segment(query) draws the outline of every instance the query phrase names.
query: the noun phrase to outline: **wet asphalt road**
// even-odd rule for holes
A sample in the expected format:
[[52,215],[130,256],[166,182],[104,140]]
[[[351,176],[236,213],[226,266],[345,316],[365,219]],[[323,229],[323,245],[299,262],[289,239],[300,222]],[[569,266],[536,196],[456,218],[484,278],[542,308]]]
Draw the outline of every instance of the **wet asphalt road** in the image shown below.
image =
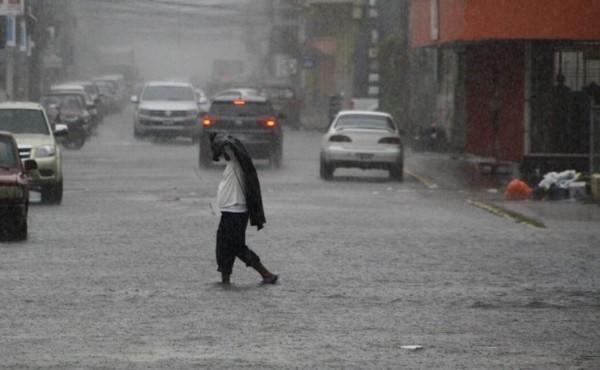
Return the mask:
[[[320,133],[285,131],[283,168],[275,170],[257,162],[267,220],[265,230],[248,229],[248,244],[281,279],[277,286],[260,286],[258,274],[236,262],[231,288],[221,288],[214,258],[214,242],[218,219],[211,207],[223,167],[218,165],[209,170],[197,168],[197,147],[185,141],[157,143],[133,139],[131,111],[107,118],[96,137],[79,151],[64,151],[65,192],[62,206],[31,206],[29,242],[0,244],[0,368],[55,369],[105,368],[134,369],[232,368],[271,369],[600,369],[600,228],[593,222],[553,223],[551,228],[540,229],[524,226],[469,205],[464,200],[473,194],[449,185],[431,189],[408,175],[404,183],[391,182],[385,172],[338,171],[334,180],[326,183],[317,176]],[[418,173],[418,157],[407,158],[407,168]],[[419,349],[402,348],[417,344]]]

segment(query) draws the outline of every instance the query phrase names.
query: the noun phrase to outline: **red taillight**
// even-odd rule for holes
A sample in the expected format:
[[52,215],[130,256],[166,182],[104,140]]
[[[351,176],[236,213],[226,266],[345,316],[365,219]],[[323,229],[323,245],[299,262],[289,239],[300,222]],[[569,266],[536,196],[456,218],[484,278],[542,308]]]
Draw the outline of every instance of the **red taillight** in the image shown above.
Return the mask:
[[329,138],[330,143],[331,142],[351,142],[351,139],[348,137],[344,135],[334,135]]
[[215,121],[210,118],[203,118],[202,123],[202,124],[204,127],[208,127],[212,125],[214,122]]
[[391,144],[400,145],[401,143],[400,139],[396,137],[386,137],[379,140],[378,143],[385,144]]
[[247,103],[243,100],[234,100],[233,103],[235,105],[239,105],[237,106],[244,105]]

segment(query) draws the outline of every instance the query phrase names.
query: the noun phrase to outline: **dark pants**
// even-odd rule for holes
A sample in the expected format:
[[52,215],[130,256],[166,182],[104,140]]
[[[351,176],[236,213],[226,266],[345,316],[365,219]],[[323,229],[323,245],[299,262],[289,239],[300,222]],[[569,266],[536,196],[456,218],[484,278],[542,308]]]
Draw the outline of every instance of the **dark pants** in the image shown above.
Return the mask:
[[231,274],[236,256],[248,266],[252,266],[259,262],[261,258],[245,245],[245,234],[248,221],[248,213],[240,213],[222,212],[217,234],[216,252],[216,256],[218,267],[218,271],[227,274]]

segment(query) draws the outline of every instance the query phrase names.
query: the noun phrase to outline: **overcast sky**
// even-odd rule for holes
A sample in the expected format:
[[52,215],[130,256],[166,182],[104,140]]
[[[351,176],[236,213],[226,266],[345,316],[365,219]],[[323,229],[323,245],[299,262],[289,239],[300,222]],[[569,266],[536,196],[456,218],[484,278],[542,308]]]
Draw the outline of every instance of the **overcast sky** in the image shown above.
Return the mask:
[[136,53],[136,61],[143,76],[148,79],[197,76],[206,80],[210,75],[213,59],[247,59],[247,70],[253,69],[253,61],[241,39],[248,25],[264,23],[264,12],[259,9],[248,9],[246,0],[75,0],[76,15],[78,19],[78,40],[88,45],[107,46],[133,46]]

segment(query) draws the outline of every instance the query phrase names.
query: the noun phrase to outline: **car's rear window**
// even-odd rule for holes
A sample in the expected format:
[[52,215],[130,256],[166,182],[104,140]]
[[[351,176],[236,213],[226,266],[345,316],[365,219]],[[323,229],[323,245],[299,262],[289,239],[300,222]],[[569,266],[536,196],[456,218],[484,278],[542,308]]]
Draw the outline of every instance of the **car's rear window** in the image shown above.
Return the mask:
[[387,117],[381,116],[357,115],[346,115],[341,117],[337,120],[335,124],[335,128],[360,128],[371,129],[388,130],[395,131],[396,129],[395,125],[393,121]]
[[12,140],[8,137],[0,137],[0,168],[16,168],[17,164],[14,152],[14,145]]
[[255,117],[266,116],[272,116],[273,112],[272,105],[268,102],[260,102],[240,101],[236,103],[233,101],[213,101],[210,107],[209,112],[210,115],[223,116]]
[[49,135],[49,129],[42,111],[41,110],[25,109],[0,109],[0,131],[6,131],[18,134],[40,134]]
[[147,86],[143,91],[142,96],[142,100],[149,101],[167,100],[168,101],[195,101],[195,96],[192,88],[183,86]]
[[263,88],[262,92],[271,99],[291,99],[295,97],[294,91],[292,89],[286,88],[280,88],[267,87]]

